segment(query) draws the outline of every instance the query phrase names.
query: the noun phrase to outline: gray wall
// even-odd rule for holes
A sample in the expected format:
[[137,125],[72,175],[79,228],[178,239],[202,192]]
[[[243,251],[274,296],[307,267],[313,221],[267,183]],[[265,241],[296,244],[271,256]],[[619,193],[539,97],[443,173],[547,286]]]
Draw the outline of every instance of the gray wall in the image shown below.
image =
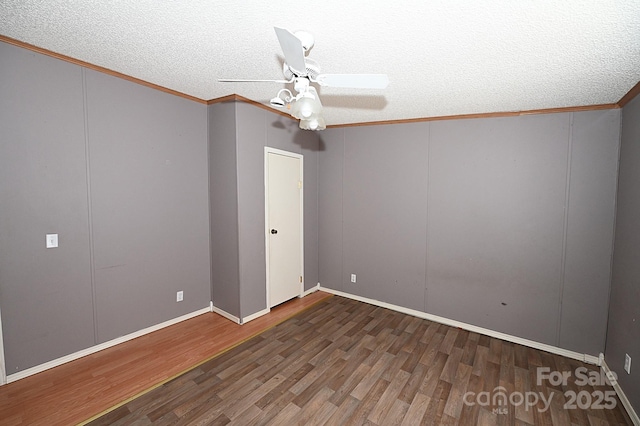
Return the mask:
[[564,277],[562,290],[559,338],[560,346],[596,355],[603,352],[606,338],[606,320],[609,308],[612,251],[615,217],[615,197],[620,147],[620,110],[612,110],[607,112],[595,111],[573,114],[570,173],[566,231]]
[[317,133],[300,130],[296,121],[273,113],[244,102],[234,102],[215,103],[209,107],[211,216],[212,262],[212,293],[215,306],[239,318],[243,318],[266,309],[265,220],[264,163],[264,146],[302,154],[304,159],[304,224],[305,290],[318,284],[318,191],[317,186],[319,142]]
[[[207,107],[203,105],[93,71],[87,71],[86,82],[92,213],[98,342],[102,342],[208,306],[211,297],[210,290],[207,139]],[[184,302],[177,303],[175,293],[180,290],[184,291]]]
[[[622,117],[622,137],[615,237],[615,244],[609,319],[605,356],[608,366],[617,373],[620,385],[637,413],[640,409],[640,245],[640,194],[637,187],[640,182],[640,96],[636,98],[624,107]],[[625,354],[632,356],[631,372],[630,376],[623,370]]]
[[[207,125],[206,106],[2,43],[0,47],[0,208],[0,303],[7,371],[8,375],[151,325],[206,307],[210,298],[209,229],[207,179]],[[60,248],[45,249],[45,233],[60,233]],[[185,291],[185,301],[177,304],[175,300],[177,290]]]
[[[85,137],[84,130],[82,71],[79,67],[0,43],[0,186],[0,303],[7,375],[90,346],[95,343],[90,261]],[[45,249],[46,233],[59,233],[59,249]]]
[[[345,278],[350,279],[350,274],[355,273],[358,278],[354,286],[358,294],[366,294],[371,298],[415,309],[424,310],[424,295],[426,244],[426,187],[428,170],[426,163],[428,146],[425,136],[429,125],[424,123],[406,125],[379,126],[348,130],[344,153],[344,174],[342,191],[344,199],[343,240]],[[375,282],[384,283],[389,285],[371,285]]]
[[[320,281],[323,286],[407,307],[576,351],[596,355],[604,350],[619,138],[619,110],[484,119],[440,121],[399,125],[329,129],[321,135],[325,150],[320,157],[319,230]],[[357,274],[357,283],[350,283],[351,273]]]
[[240,318],[240,288],[239,265],[238,218],[236,135],[236,113],[235,102],[225,102],[210,105],[208,115],[209,125],[210,203],[211,257],[211,272],[212,299],[215,306],[230,314]]

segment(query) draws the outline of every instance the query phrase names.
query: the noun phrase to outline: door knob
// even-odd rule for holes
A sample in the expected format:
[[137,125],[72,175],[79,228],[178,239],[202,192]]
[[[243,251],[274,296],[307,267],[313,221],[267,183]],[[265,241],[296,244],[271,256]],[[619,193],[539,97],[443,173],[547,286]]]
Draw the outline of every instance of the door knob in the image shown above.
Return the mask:
[[275,229],[271,229],[271,234],[277,234],[278,231]]

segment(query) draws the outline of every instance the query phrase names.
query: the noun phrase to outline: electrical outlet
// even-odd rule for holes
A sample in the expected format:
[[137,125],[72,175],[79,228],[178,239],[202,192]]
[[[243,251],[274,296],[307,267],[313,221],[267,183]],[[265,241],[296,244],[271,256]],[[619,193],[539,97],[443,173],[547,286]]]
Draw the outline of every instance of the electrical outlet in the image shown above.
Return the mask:
[[58,246],[58,234],[46,234],[46,248],[57,248]]
[[179,291],[177,292],[176,301],[179,302],[183,301],[183,295],[184,297],[183,291]]
[[351,274],[351,283],[356,283],[356,274]]
[[627,354],[625,354],[624,370],[628,373],[626,374],[630,374],[631,361],[631,357]]

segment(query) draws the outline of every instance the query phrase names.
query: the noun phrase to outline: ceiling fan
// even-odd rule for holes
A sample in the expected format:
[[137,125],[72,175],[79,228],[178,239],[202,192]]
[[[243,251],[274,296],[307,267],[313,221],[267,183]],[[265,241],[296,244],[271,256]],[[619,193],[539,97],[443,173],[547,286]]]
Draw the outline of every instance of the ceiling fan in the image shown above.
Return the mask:
[[285,58],[283,68],[284,80],[223,79],[219,79],[220,82],[260,82],[293,83],[296,96],[288,89],[281,89],[276,96],[270,100],[270,104],[275,107],[286,108],[292,116],[300,120],[300,128],[307,130],[324,130],[326,126],[322,113],[322,106],[316,88],[310,84],[315,83],[321,86],[345,88],[376,89],[385,89],[389,82],[386,74],[321,74],[317,62],[305,56],[314,45],[314,38],[310,33],[303,31],[297,31],[293,33],[286,29],[274,27]]

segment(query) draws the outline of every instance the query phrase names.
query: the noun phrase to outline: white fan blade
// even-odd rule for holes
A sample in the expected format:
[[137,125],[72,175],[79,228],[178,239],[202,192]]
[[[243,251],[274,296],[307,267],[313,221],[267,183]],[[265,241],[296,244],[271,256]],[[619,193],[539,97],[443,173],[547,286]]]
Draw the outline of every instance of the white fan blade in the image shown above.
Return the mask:
[[286,64],[295,71],[300,76],[307,76],[304,52],[302,42],[294,34],[287,30],[279,27],[274,27],[276,33],[285,58]]
[[278,80],[258,79],[218,79],[218,82],[263,82],[284,83],[290,83],[293,81],[283,80]]
[[383,89],[387,87],[389,82],[387,74],[321,74],[316,77],[315,82],[322,86],[348,88],[379,89]]

